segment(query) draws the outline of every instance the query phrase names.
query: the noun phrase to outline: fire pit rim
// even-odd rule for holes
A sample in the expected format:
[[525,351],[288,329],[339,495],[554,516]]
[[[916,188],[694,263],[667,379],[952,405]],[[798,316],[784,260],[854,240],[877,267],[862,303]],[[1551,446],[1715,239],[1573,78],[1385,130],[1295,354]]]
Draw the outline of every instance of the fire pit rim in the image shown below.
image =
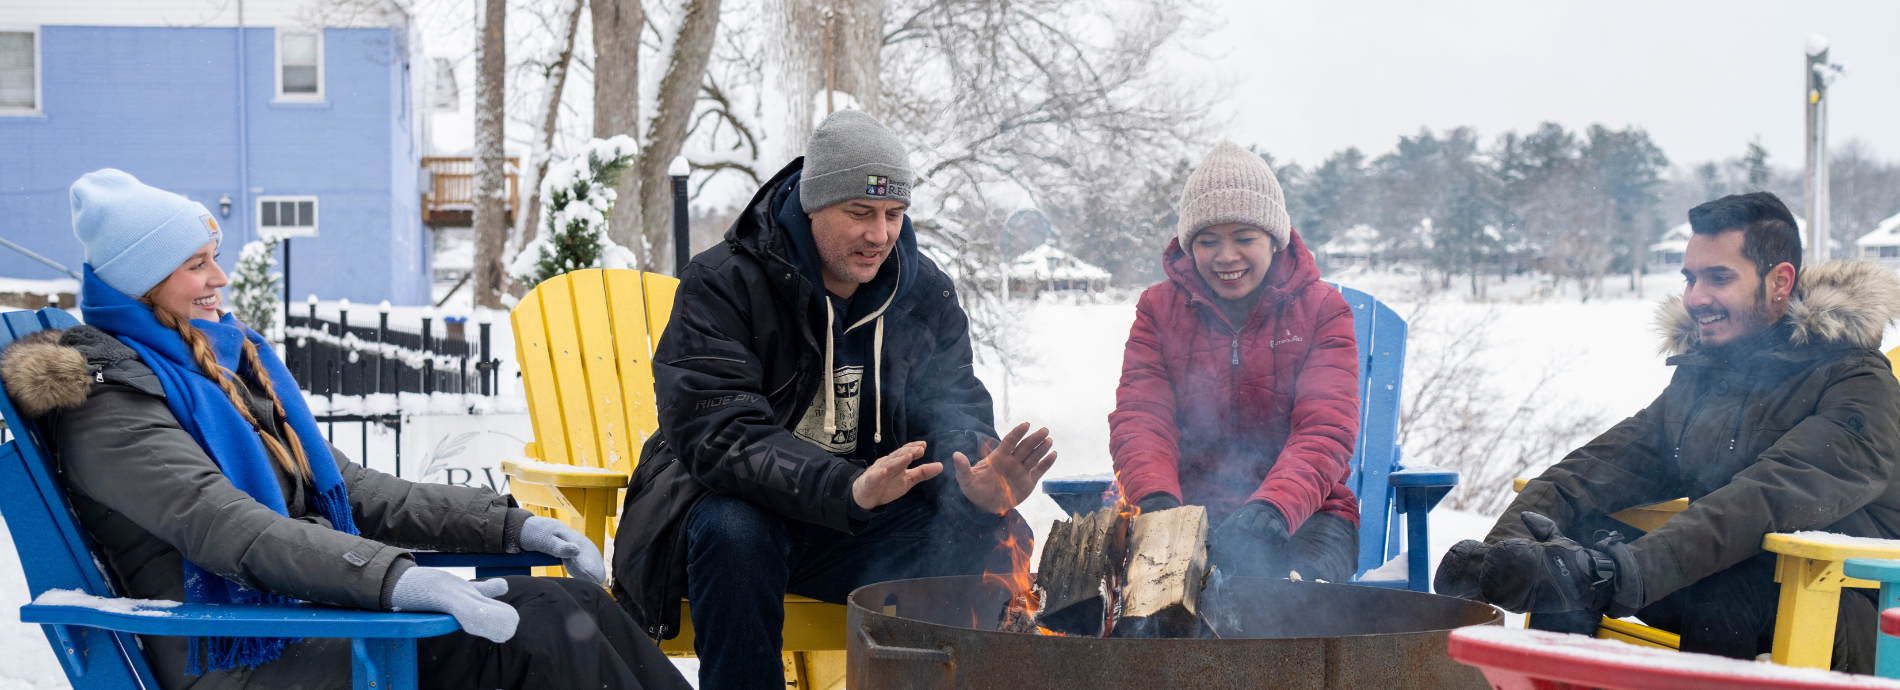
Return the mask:
[[[1505,625],[1504,611],[1489,604],[1490,617],[1484,621],[1452,627],[1389,633],[1361,633],[1346,635],[1329,635],[1294,637],[1250,638],[1122,638],[1073,635],[1034,635],[997,630],[985,630],[964,626],[955,626],[883,613],[881,604],[877,609],[860,604],[858,595],[868,589],[899,583],[933,580],[966,579],[970,576],[940,576],[925,578],[913,578],[868,584],[853,590],[847,597],[846,606],[879,616],[900,619],[911,625],[919,625],[948,630],[959,630],[1033,637],[1058,644],[1107,642],[1122,643],[1152,643],[1184,642],[1197,644],[1214,643],[1236,644],[1266,639],[1293,641],[1440,634],[1447,634],[1452,630],[1479,625]],[[857,631],[866,644],[898,650],[937,651],[944,648],[933,649],[889,646],[871,638],[868,627],[861,625]],[[1372,587],[1347,583],[1296,582],[1296,584],[1307,585]],[[1414,594],[1439,595],[1373,587],[1391,592],[1403,592]],[[944,647],[953,648],[954,644],[946,643]]]

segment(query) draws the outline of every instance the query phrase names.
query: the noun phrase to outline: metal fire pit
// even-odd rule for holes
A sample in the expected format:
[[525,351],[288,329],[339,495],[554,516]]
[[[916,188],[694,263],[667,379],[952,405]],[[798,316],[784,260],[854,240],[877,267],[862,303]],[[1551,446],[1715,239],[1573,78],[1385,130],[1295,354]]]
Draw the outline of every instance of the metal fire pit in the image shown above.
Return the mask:
[[901,580],[862,587],[850,595],[847,608],[848,686],[851,690],[993,689],[1108,690],[1123,688],[1178,690],[1205,688],[1370,689],[1489,688],[1479,670],[1453,662],[1446,653],[1449,630],[1470,625],[1502,625],[1502,614],[1489,606],[1446,596],[1364,586],[1235,577],[1204,596],[1202,610],[1226,615],[1226,639],[1113,639],[1012,634],[994,630],[1009,591],[979,575]]

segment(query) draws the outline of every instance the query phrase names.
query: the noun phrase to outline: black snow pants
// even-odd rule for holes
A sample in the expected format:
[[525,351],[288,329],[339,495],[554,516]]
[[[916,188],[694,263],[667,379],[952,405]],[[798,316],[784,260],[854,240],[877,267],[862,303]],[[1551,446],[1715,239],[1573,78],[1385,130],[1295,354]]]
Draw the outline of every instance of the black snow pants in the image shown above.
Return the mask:
[[[1774,581],[1776,554],[1765,552],[1671,593],[1637,612],[1636,617],[1646,624],[1681,636],[1681,650],[1748,660],[1771,651],[1778,606],[1780,585]],[[1832,655],[1834,670],[1871,675],[1875,669],[1878,617],[1875,590],[1844,589],[1841,594]],[[1594,635],[1602,614],[1581,612],[1568,614],[1531,614],[1527,626],[1536,629]],[[1640,532],[1620,523],[1602,525],[1627,535]],[[1594,531],[1576,530],[1579,542]]]
[[590,688],[633,690],[684,690],[690,687],[678,670],[603,589],[574,579],[510,576],[508,592],[496,599],[515,607],[521,618],[514,637],[500,644],[461,631],[441,636],[417,640],[420,689],[460,690]]

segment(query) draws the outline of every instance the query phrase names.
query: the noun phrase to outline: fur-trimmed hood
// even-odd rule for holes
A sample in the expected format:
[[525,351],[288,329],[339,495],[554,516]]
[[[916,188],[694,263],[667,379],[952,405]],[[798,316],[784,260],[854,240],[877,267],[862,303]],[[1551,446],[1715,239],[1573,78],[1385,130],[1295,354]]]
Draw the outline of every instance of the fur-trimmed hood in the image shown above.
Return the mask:
[[0,351],[0,381],[4,381],[6,393],[21,414],[30,420],[54,411],[76,408],[85,402],[93,384],[108,381],[130,385],[152,395],[163,397],[163,389],[148,366],[139,360],[135,351],[100,329],[84,325],[62,330],[42,330],[21,338]]
[[[1802,270],[1784,318],[1792,327],[1790,342],[1791,346],[1826,345],[1878,349],[1887,327],[1900,317],[1900,276],[1891,268],[1874,262],[1841,260],[1825,262]],[[1660,351],[1667,355],[1681,355],[1699,346],[1699,331],[1678,294],[1660,302],[1655,313],[1656,327],[1662,338]]]

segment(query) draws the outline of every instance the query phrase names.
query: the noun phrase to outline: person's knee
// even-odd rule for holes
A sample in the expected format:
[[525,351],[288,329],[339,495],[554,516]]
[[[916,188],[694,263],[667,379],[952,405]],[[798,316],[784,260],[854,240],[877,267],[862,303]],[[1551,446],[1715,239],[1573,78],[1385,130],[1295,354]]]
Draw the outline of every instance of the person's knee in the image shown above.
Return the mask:
[[752,563],[771,554],[779,554],[782,559],[789,552],[789,537],[782,518],[749,501],[717,494],[705,496],[692,511],[688,519],[688,535],[689,561],[698,562],[708,559],[737,558]]

